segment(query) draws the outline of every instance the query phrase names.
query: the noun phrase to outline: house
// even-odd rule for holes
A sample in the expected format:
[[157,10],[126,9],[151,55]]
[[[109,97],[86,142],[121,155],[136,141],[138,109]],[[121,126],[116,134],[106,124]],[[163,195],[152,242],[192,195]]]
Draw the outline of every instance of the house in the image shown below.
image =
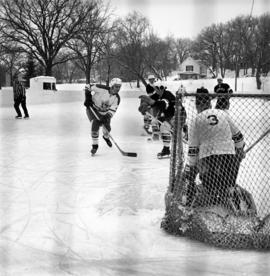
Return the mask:
[[50,91],[56,91],[56,81],[55,77],[47,76],[39,76],[30,79],[30,88],[28,89],[33,90]]
[[206,78],[207,76],[207,67],[204,65],[198,60],[193,59],[192,57],[189,57],[185,59],[180,66],[180,70],[178,73],[180,79],[195,79]]

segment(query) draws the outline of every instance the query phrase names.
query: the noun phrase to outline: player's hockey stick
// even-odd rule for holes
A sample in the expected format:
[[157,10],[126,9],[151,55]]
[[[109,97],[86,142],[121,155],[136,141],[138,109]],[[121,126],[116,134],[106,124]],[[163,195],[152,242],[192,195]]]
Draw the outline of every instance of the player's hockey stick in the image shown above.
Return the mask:
[[[111,135],[104,125],[103,126],[107,132],[110,138],[118,149],[123,156],[133,157],[137,157],[137,153],[131,152],[126,152],[121,149]],[[94,108],[89,107],[89,108],[93,114],[96,118],[96,119],[100,121],[100,118],[99,117],[93,109]]]
[[266,136],[270,133],[270,129],[269,129],[264,133],[254,142],[245,150],[245,153],[247,153],[256,145]]

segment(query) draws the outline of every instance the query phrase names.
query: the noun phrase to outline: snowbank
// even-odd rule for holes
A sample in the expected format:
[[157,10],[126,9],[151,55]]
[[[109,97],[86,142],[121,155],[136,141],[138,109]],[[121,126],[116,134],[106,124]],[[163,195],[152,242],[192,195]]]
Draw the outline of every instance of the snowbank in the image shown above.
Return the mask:
[[[85,84],[79,83],[73,83],[71,84],[57,84],[56,87],[57,91],[47,91],[45,92],[41,90],[27,90],[27,104],[39,104],[53,102],[67,102],[84,101],[84,90]],[[214,87],[217,83],[216,79],[200,79],[198,80],[185,80],[175,81],[171,80],[169,81],[157,82],[157,84],[164,84],[171,92],[176,92],[182,83],[186,88],[187,92],[194,93],[198,87],[204,86],[212,93]],[[237,93],[247,93],[270,94],[270,77],[262,78],[262,89],[258,90],[256,87],[256,81],[254,77],[246,77],[237,79]],[[136,82],[130,83],[123,83],[122,87],[120,91],[120,96],[124,98],[135,98],[146,93],[144,85],[142,83],[140,88],[136,88]],[[12,87],[3,87],[0,91],[0,106],[13,106],[13,98]],[[235,92],[235,78],[225,78],[224,82],[228,83]]]

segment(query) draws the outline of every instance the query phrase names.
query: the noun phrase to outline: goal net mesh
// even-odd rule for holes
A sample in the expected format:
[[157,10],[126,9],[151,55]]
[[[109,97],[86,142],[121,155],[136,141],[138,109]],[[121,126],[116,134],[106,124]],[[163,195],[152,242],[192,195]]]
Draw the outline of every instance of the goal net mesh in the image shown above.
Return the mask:
[[[230,96],[230,109],[226,111],[243,134],[245,142],[246,157],[241,162],[234,187],[224,188],[222,177],[218,177],[211,189],[203,185],[199,172],[195,179],[195,186],[192,202],[187,203],[191,183],[184,182],[183,173],[187,159],[188,143],[183,138],[183,121],[181,109],[183,104],[187,113],[186,123],[190,129],[197,114],[195,106],[195,93],[191,94],[177,95],[176,100],[176,109],[170,165],[170,177],[168,189],[165,198],[166,212],[161,225],[167,232],[177,235],[185,236],[217,246],[229,248],[254,248],[263,249],[270,248],[270,153],[269,149],[270,135],[267,131],[270,129],[270,95],[240,94],[235,93]],[[235,164],[228,160],[217,159],[213,164],[215,170],[221,172],[225,167],[227,172],[235,170]],[[214,97],[211,101],[213,109],[216,101]],[[223,174],[223,178],[231,177]]]

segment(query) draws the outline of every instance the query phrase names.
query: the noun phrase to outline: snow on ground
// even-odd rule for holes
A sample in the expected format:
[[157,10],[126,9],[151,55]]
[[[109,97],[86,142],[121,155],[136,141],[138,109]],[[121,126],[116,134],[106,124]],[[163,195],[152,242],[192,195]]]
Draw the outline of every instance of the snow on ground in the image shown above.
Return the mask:
[[10,89],[3,89],[0,93],[1,106],[0,111],[0,214],[0,275],[10,276],[25,275],[89,275],[94,276],[113,275],[117,276],[136,275],[266,275],[270,273],[269,263],[270,253],[250,251],[222,250],[183,238],[170,236],[160,229],[160,223],[164,213],[164,196],[168,185],[169,169],[169,160],[156,160],[156,154],[163,146],[158,142],[149,143],[142,130],[142,118],[137,110],[139,102],[138,97],[130,97],[129,90],[123,89],[121,105],[112,122],[112,135],[123,150],[139,153],[137,158],[123,157],[115,147],[109,149],[101,139],[98,154],[94,157],[90,157],[89,150],[91,145],[89,124],[83,104],[83,93],[81,89],[67,90],[58,88],[58,92],[50,94],[29,92],[27,100],[31,120],[15,120]]

